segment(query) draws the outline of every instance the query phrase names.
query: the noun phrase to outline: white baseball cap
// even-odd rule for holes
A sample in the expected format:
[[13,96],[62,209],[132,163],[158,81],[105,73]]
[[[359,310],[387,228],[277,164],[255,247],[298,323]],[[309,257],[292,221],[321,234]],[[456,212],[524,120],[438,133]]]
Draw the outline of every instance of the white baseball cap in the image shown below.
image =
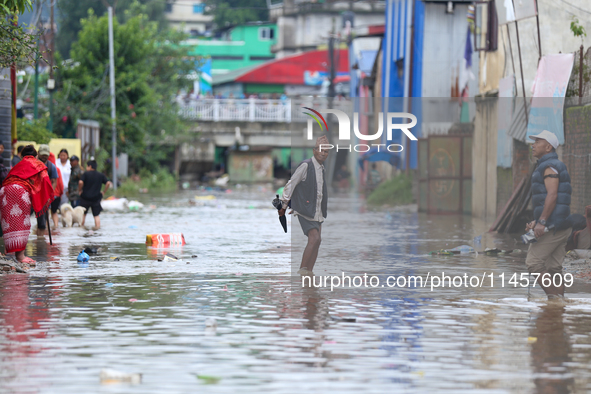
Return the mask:
[[542,132],[537,135],[532,135],[528,137],[533,140],[540,139],[546,140],[555,150],[559,145],[559,143],[558,139],[555,134],[547,130],[543,130]]

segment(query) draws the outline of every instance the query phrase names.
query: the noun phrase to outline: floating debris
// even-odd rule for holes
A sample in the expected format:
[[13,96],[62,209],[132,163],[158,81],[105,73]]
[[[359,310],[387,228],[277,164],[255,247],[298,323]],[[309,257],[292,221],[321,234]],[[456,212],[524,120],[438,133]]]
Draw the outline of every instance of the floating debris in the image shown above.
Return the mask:
[[111,369],[102,369],[100,372],[100,378],[101,384],[117,384],[122,383],[137,384],[141,384],[142,374],[136,373],[126,373],[118,371]]
[[77,261],[81,263],[85,263],[89,261],[89,256],[83,249],[78,256],[77,259]]
[[222,379],[219,377],[204,375],[196,375],[197,379],[198,379],[204,382],[202,383],[209,384],[215,384],[217,383]]

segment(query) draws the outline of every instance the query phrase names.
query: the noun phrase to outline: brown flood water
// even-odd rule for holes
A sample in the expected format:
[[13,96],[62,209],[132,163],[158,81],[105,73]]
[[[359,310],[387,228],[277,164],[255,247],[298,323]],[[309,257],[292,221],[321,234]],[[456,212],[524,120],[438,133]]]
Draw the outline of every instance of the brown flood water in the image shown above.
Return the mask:
[[[32,235],[27,252],[42,262],[28,275],[0,276],[0,393],[72,393],[95,392],[124,393],[254,392],[285,393],[315,392],[496,393],[585,393],[591,391],[591,286],[578,280],[568,291],[569,302],[564,306],[546,303],[541,289],[494,285],[475,288],[354,288],[350,289],[302,288],[292,272],[298,268],[304,238],[295,219],[289,233],[284,235],[270,202],[275,193],[256,188],[225,194],[212,192],[218,199],[198,201],[196,206],[186,203],[199,192],[185,192],[141,200],[158,208],[140,211],[101,214],[103,228],[93,233],[78,228],[60,229],[52,246]],[[526,249],[511,236],[486,235],[486,224],[465,216],[431,216],[406,210],[367,212],[355,196],[338,196],[332,199],[329,216],[322,230],[323,239],[315,274],[320,275],[373,273],[383,278],[389,275],[468,275],[524,273],[524,256],[488,256],[473,253],[457,256],[428,256],[427,252],[466,244],[477,248]],[[182,231],[188,244],[180,249],[160,250],[145,247],[145,234]],[[142,384],[100,384],[100,371],[105,369],[142,374]],[[78,264],[75,257],[86,245],[100,248],[87,264]],[[180,261],[157,261],[168,251],[176,255]],[[473,245],[473,237],[484,234],[480,245]]]

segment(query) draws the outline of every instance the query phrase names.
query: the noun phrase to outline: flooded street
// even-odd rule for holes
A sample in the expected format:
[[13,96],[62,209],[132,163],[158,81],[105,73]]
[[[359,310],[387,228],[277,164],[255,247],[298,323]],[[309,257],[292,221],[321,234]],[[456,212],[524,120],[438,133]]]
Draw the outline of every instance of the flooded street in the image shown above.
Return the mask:
[[[53,246],[31,235],[26,253],[41,263],[31,273],[0,276],[0,392],[15,393],[187,393],[194,392],[231,393],[368,392],[440,393],[473,392],[500,393],[585,393],[591,391],[591,286],[577,280],[567,291],[567,306],[548,304],[539,286],[532,288],[501,286],[427,288],[301,288],[297,272],[305,239],[296,220],[288,219],[289,233],[284,235],[270,202],[275,193],[255,188],[230,193],[188,191],[140,200],[147,205],[142,212],[102,213],[100,230],[92,232],[77,227],[57,230]],[[333,274],[420,275],[431,274],[468,275],[525,273],[525,254],[490,256],[472,253],[455,256],[428,256],[428,252],[466,244],[477,248],[526,249],[512,237],[488,234],[486,224],[466,216],[429,216],[406,208],[366,213],[361,200],[353,196],[332,197],[315,274]],[[187,244],[181,248],[156,249],[145,246],[145,234],[183,232]],[[99,376],[102,369],[142,374],[142,384],[102,384]],[[99,248],[87,265],[76,262],[76,256],[85,247]],[[176,261],[159,261],[167,251],[180,258]],[[208,193],[217,199],[191,201]],[[481,245],[475,246],[472,238],[483,234]]]

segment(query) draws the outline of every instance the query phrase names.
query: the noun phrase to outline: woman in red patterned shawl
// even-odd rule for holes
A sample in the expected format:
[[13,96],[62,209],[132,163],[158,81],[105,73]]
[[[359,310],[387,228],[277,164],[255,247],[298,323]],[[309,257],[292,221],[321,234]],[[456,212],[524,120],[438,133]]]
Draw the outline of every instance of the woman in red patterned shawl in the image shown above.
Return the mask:
[[22,160],[10,170],[0,189],[0,203],[1,223],[6,253],[15,252],[16,259],[20,262],[32,262],[31,258],[26,258],[24,254],[31,228],[30,217],[32,207],[37,217],[45,214],[49,208],[54,196],[54,192],[47,171],[47,166],[37,159],[37,152],[32,145],[27,145],[22,151]]

